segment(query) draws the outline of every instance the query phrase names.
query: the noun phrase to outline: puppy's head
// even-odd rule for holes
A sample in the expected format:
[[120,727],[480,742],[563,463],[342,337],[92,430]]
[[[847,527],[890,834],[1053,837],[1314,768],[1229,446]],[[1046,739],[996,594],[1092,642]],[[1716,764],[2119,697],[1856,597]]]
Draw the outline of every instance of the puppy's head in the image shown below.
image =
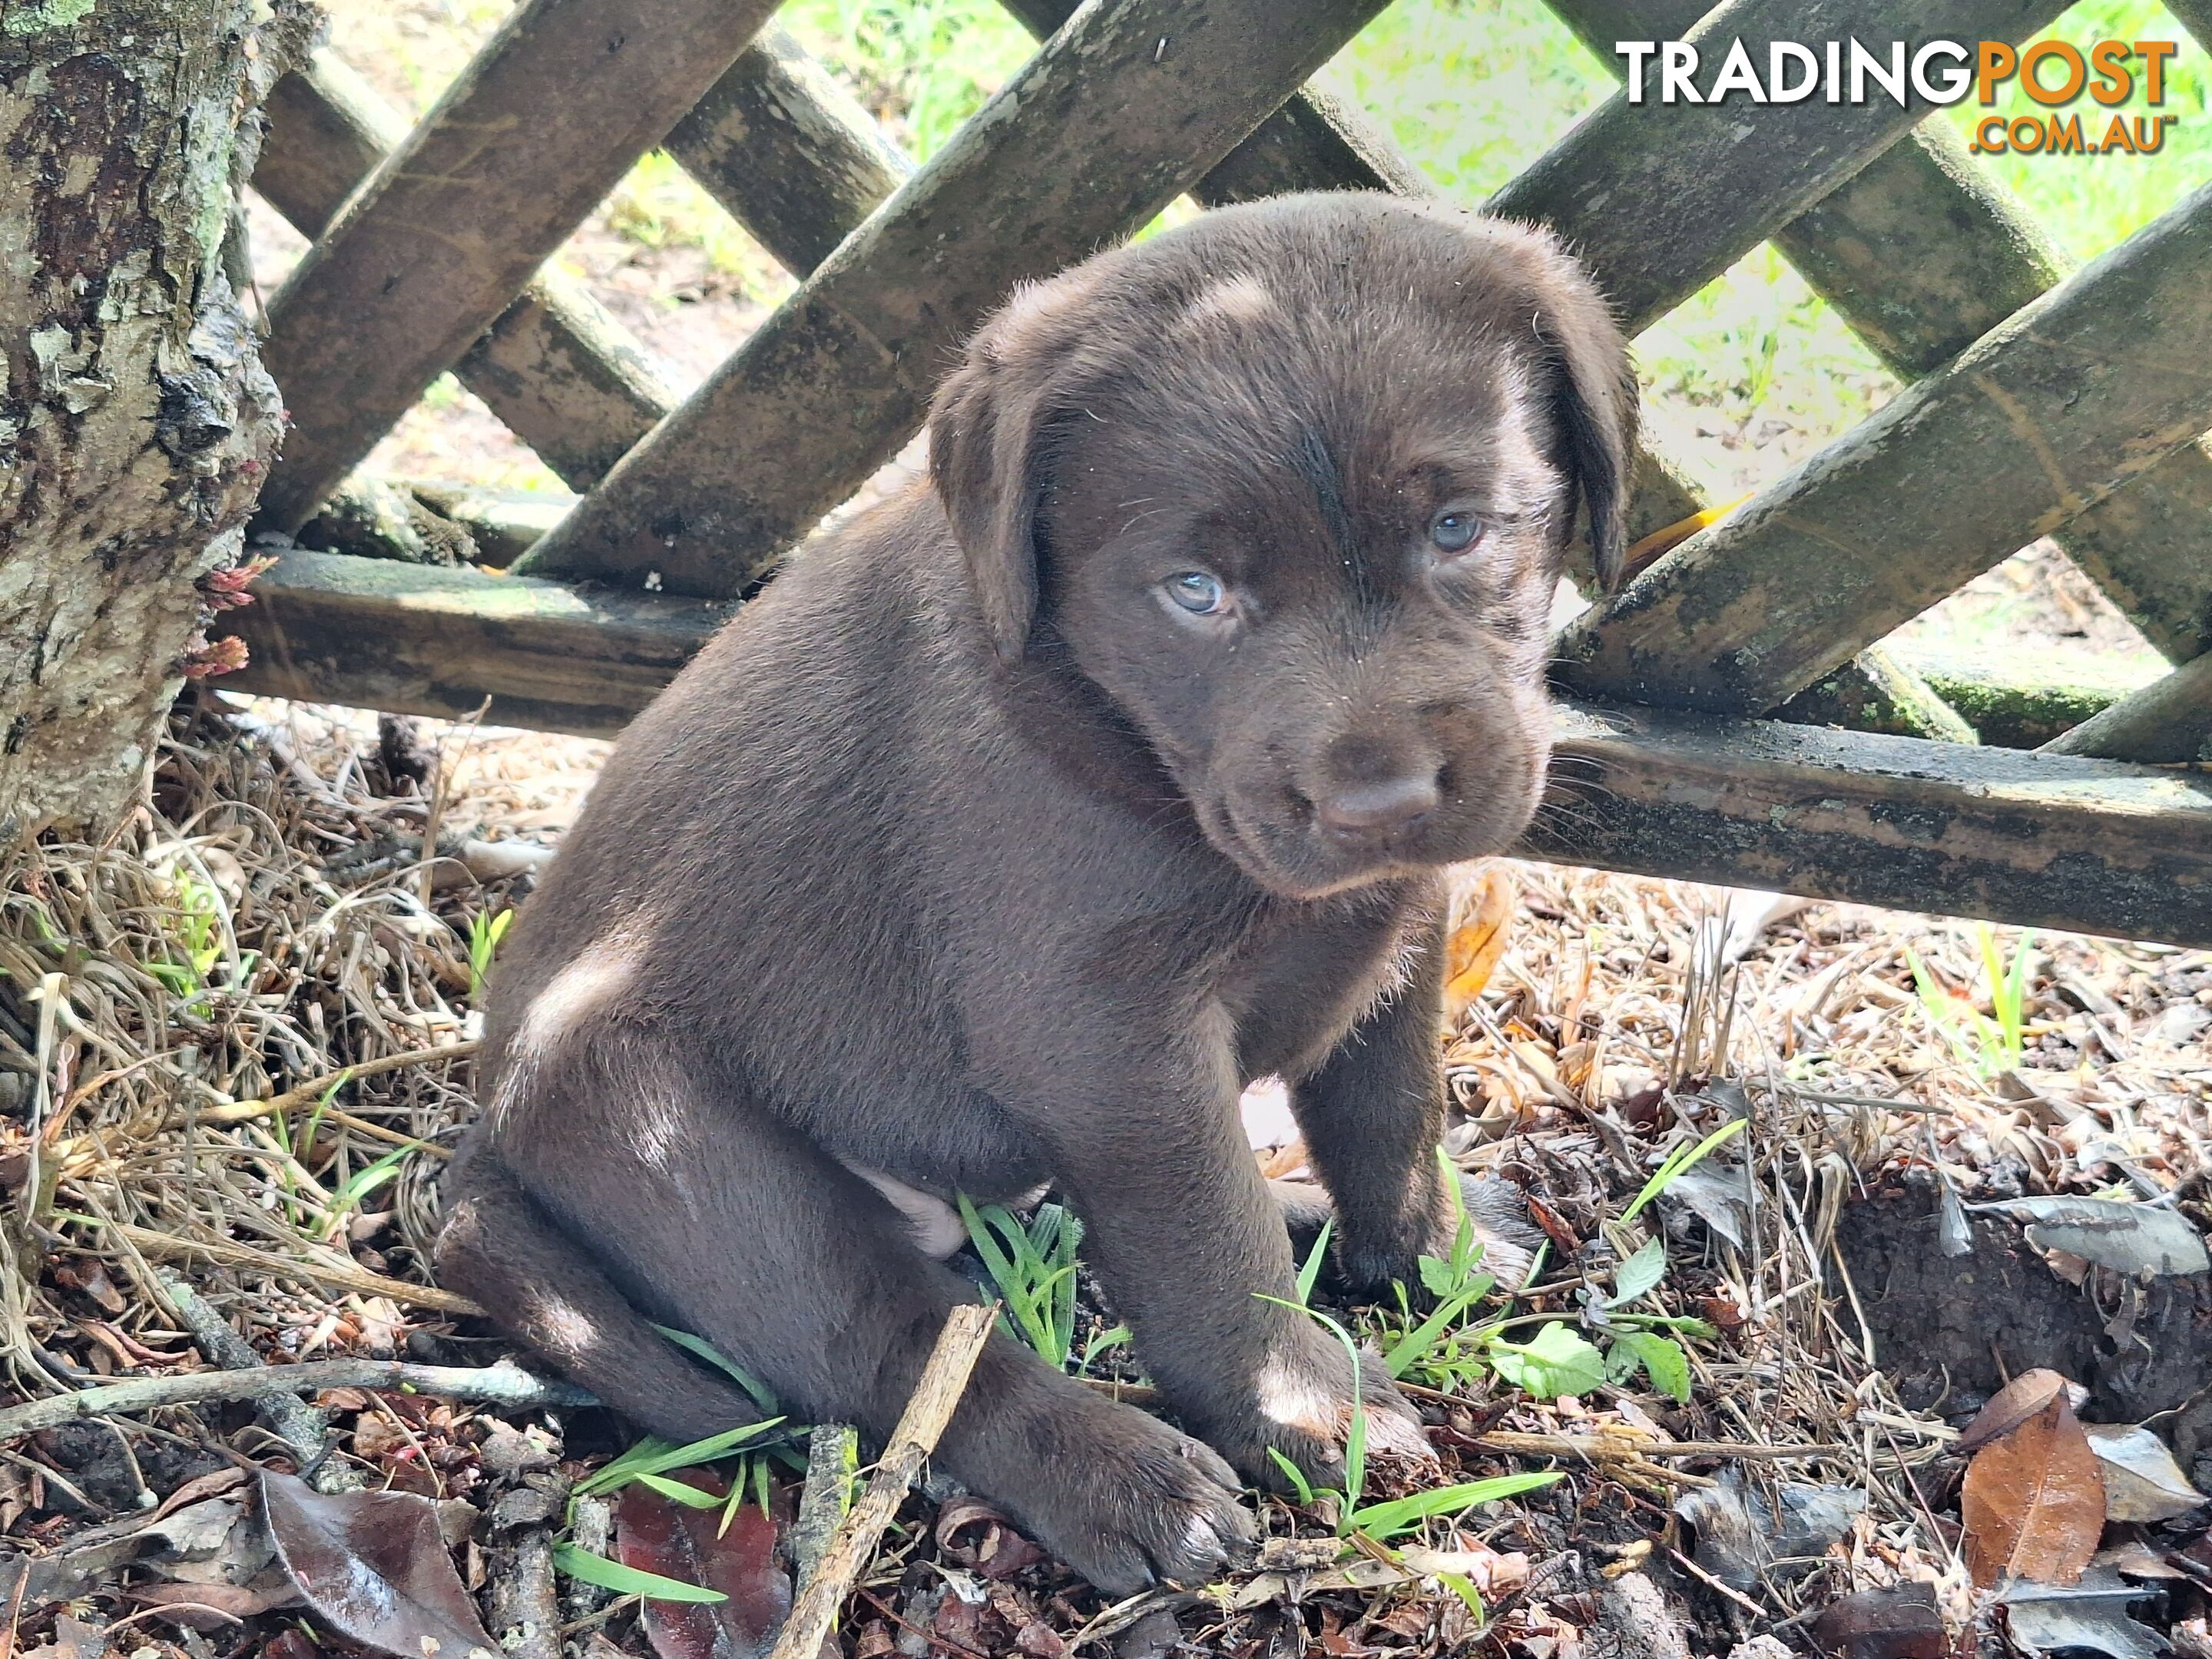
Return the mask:
[[1601,582],[1618,574],[1637,398],[1626,346],[1602,300],[1579,267],[1541,232],[1385,198],[1330,194],[1219,211],[1023,291],[980,331],[932,415],[933,468],[996,652],[1008,664],[1050,649],[1102,689],[1171,772],[1212,841],[1266,888],[1310,896],[1504,848],[1523,830],[1540,796],[1548,751],[1544,666],[1553,587],[1582,503]]

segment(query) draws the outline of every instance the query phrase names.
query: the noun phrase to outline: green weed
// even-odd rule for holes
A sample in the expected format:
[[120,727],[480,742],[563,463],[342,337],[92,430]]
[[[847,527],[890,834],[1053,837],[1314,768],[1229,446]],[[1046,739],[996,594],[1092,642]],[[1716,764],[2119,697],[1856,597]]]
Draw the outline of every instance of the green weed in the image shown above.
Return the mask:
[[977,1206],[964,1194],[957,1194],[958,1206],[977,1255],[990,1273],[1006,1307],[1001,1317],[1012,1335],[1026,1342],[1056,1369],[1066,1369],[1074,1336],[1079,1222],[1060,1204],[1042,1204],[1027,1224],[1002,1206]]
[[146,963],[147,971],[174,995],[190,1002],[205,994],[210,987],[210,977],[224,954],[224,937],[221,923],[221,896],[213,887],[189,874],[179,872],[173,880],[176,909],[164,944],[170,955],[167,962]]
[[1932,1028],[1960,1060],[1984,1079],[2020,1067],[2024,1059],[2027,981],[2033,955],[2032,934],[2023,933],[2008,966],[2002,960],[1993,929],[1986,922],[1977,924],[1977,936],[1992,1014],[1983,1014],[1976,1006],[1947,990],[1909,946],[1905,954],[1923,1011]]
[[468,946],[470,981],[470,998],[472,1003],[482,1000],[489,970],[496,951],[515,915],[509,908],[492,915],[480,911],[471,918]]

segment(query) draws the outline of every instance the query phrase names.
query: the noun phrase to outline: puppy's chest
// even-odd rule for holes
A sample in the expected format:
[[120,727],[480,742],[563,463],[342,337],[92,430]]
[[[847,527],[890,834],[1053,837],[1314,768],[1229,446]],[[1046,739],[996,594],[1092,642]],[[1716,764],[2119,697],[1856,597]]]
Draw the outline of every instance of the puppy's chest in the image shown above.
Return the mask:
[[1243,945],[1226,963],[1218,996],[1235,1022],[1241,1067],[1249,1078],[1269,1074],[1297,1075],[1315,1065],[1381,1002],[1406,983],[1413,921],[1402,906],[1368,904],[1302,905],[1261,920]]

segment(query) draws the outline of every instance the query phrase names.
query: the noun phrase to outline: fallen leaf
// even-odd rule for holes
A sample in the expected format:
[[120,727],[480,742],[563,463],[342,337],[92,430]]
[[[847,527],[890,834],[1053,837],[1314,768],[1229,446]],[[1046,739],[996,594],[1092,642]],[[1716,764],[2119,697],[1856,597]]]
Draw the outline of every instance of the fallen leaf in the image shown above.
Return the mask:
[[1743,1165],[1710,1157],[1698,1164],[1676,1173],[1660,1198],[1662,1207],[1686,1206],[1721,1238],[1742,1251],[1752,1231],[1749,1194]]
[[242,1520],[243,1508],[238,1498],[225,1496],[205,1498],[168,1514],[134,1516],[77,1534],[63,1549],[34,1559],[19,1555],[0,1559],[0,1605],[21,1604],[27,1614],[60,1601],[76,1600],[97,1584],[111,1581],[120,1568],[130,1564],[204,1561],[219,1555]]
[[129,1593],[140,1606],[157,1609],[160,1616],[199,1632],[213,1632],[280,1607],[296,1604],[300,1598],[297,1589],[283,1574],[273,1573],[249,1586],[217,1583],[157,1583],[133,1586]]
[[2064,1649],[2102,1653],[2111,1659],[2154,1659],[2166,1644],[2160,1634],[2126,1616],[2130,1604],[2154,1594],[2154,1590],[2127,1584],[2108,1569],[2085,1574],[2072,1589],[2022,1581],[2008,1586],[1997,1599],[2005,1607],[2008,1628],[2016,1645],[2048,1653]]
[[1842,1659],[1945,1659],[1950,1646],[1930,1584],[1914,1583],[1857,1592],[1840,1598],[1824,1610],[1814,1626],[1814,1638],[1822,1650]]
[[[641,1603],[641,1620],[659,1659],[753,1659],[768,1651],[791,1606],[791,1583],[775,1553],[777,1530],[775,1520],[753,1502],[741,1502],[735,1511],[680,1504],[640,1483],[624,1486],[614,1504],[615,1554],[624,1566],[721,1592],[724,1600],[708,1604],[648,1599]],[[728,1494],[725,1479],[710,1470],[697,1468],[666,1472],[665,1480],[721,1498]]]
[[2052,1399],[2064,1393],[2072,1401],[2069,1381],[2061,1374],[2047,1368],[2035,1368],[2021,1373],[1984,1404],[1955,1443],[1954,1450],[1962,1455],[2009,1433],[2027,1421],[2044,1413]]
[[957,1564],[976,1571],[988,1579],[1004,1579],[1044,1558],[1044,1552],[1019,1533],[1007,1516],[981,1499],[966,1495],[949,1501],[940,1509],[933,1535],[942,1554]]
[[2025,1229],[2028,1242],[2039,1249],[2066,1251],[2128,1275],[2195,1275],[2212,1271],[2212,1259],[2194,1225],[2175,1211],[2131,1202],[2070,1196],[2038,1196],[2007,1200],[1986,1206],[2030,1224]]
[[1698,1565],[1735,1589],[1747,1590],[1757,1585],[1765,1569],[1779,1559],[1819,1557],[1845,1534],[1865,1504],[1865,1492],[1838,1486],[1785,1481],[1777,1490],[1775,1504],[1746,1482],[1739,1468],[1729,1468],[1711,1486],[1685,1492],[1674,1505],[1674,1513],[1690,1524],[1694,1533],[1693,1553]]
[[1518,899],[1513,878],[1504,866],[1492,863],[1482,865],[1473,883],[1453,898],[1453,921],[1447,938],[1443,1012],[1447,1028],[1455,1030],[1486,985],[1506,945],[1509,922]]
[[279,1561],[312,1612],[341,1635],[404,1659],[500,1659],[441,1540],[434,1508],[427,1499],[407,1493],[358,1492],[319,1495],[298,1478],[264,1469],[260,1478],[263,1507]]
[[2039,1412],[1982,1446],[1968,1465],[1960,1495],[1966,1559],[1974,1583],[1986,1589],[2012,1577],[2063,1586],[2076,1582],[2096,1550],[2105,1521],[2106,1498],[2100,1463],[2059,1381]]
[[2172,1519],[2195,1510],[2208,1501],[2189,1481],[2166,1445],[2153,1431],[2139,1425],[2086,1425],[2089,1443],[2102,1468],[2108,1521],[2150,1523]]

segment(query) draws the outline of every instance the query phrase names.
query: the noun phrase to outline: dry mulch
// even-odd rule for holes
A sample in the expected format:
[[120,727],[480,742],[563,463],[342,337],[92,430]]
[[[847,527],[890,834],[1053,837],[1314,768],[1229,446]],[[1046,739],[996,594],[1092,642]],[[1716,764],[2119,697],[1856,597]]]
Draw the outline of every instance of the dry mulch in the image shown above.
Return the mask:
[[[1510,1387],[1469,1350],[1420,1371],[1437,1467],[1376,1466],[1367,1501],[1522,1469],[1561,1471],[1557,1485],[1339,1558],[1327,1507],[1265,1499],[1262,1569],[1204,1596],[1166,1593],[1109,1609],[980,1505],[910,1504],[842,1622],[847,1652],[1060,1659],[1073,1649],[1150,1659],[1180,1644],[1234,1657],[1504,1650],[1526,1659],[1813,1646],[1821,1610],[1844,1594],[1923,1583],[1954,1635],[1987,1613],[1961,1562],[1959,1432],[2002,1382],[2059,1348],[2095,1418],[2152,1416],[2200,1490],[2212,1490],[2212,1407],[2186,1365],[2203,1363],[2212,1297],[2029,1249],[1992,1204],[2033,1194],[2121,1194],[2174,1206],[2204,1229],[2212,1129],[2212,953],[1996,929],[2000,962],[2029,950],[2018,1057],[2000,1052],[1978,929],[1940,920],[1504,861],[1468,874],[1468,914],[1506,916],[1486,981],[1443,1048],[1460,1164],[1519,1183],[1552,1240],[1534,1288],[1496,1315],[1612,1341],[1606,1290],[1644,1238],[1667,1239],[1670,1269],[1645,1310],[1688,1322],[1686,1402],[1634,1376],[1546,1399]],[[588,786],[603,744],[416,723],[208,695],[179,714],[143,807],[108,843],[17,848],[0,880],[0,1356],[13,1400],[210,1368],[187,1309],[195,1299],[270,1364],[361,1357],[483,1365],[507,1350],[425,1275],[437,1170],[471,1110],[472,930],[517,902]],[[245,1406],[180,1406],[67,1425],[0,1449],[0,1540],[37,1559],[217,1500],[240,1461],[439,1501],[464,1581],[499,1605],[528,1543],[559,1525],[567,1487],[627,1443],[596,1409],[510,1411],[386,1389],[344,1388],[315,1401],[327,1430]],[[63,1604],[15,1609],[11,1645],[296,1658],[350,1644],[311,1613],[165,1610],[185,1568],[158,1553],[88,1582]],[[2172,1522],[2112,1528],[2106,1544],[2167,1564],[2136,1612],[2190,1651],[2212,1581],[2203,1510]],[[1733,1172],[1737,1196],[1664,1197],[1626,1228],[1620,1215],[1665,1157],[1740,1115],[1750,1127],[1703,1168]],[[560,1610],[573,1649],[650,1650],[635,1601],[568,1583]],[[1796,1555],[1745,1565],[1725,1547],[1731,1518],[1770,1534],[1805,1496],[1855,1504]],[[1973,1259],[1946,1267],[1935,1241],[1950,1210],[1972,1218]],[[770,1507],[791,1514],[799,1476],[772,1464]],[[1294,1145],[1261,1152],[1279,1174],[1298,1165]]]

